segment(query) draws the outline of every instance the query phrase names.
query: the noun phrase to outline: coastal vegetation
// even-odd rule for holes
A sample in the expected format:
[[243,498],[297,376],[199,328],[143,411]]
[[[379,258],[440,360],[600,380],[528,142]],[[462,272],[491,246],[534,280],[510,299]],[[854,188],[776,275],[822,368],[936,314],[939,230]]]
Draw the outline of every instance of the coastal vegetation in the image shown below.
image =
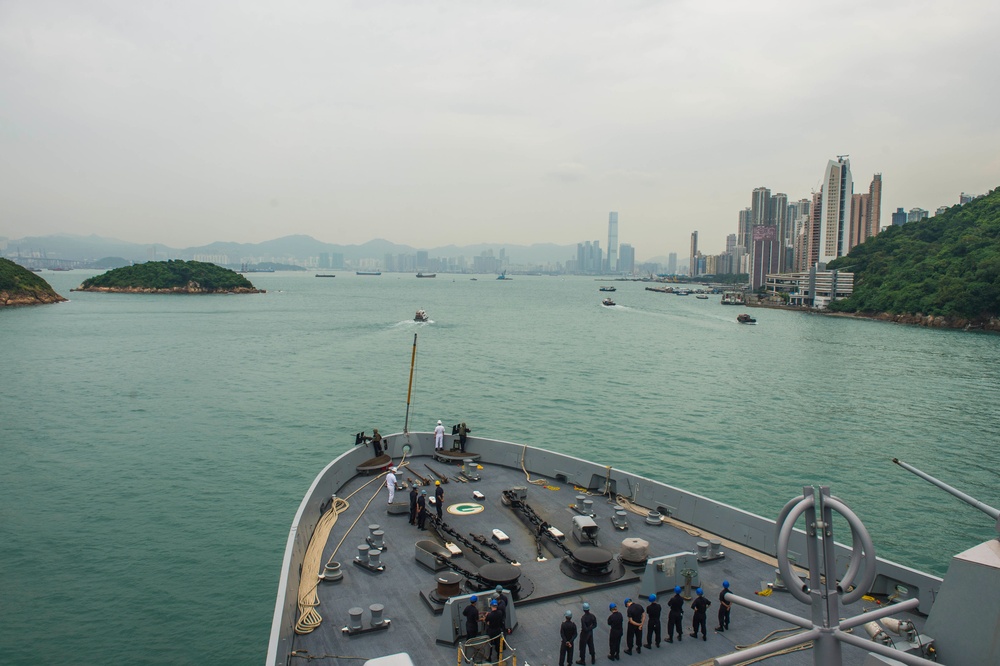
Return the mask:
[[0,307],[8,306],[44,304],[67,300],[55,292],[48,282],[33,272],[5,258],[0,258]]
[[1000,316],[1000,187],[988,195],[961,206],[955,206],[932,218],[891,227],[855,248],[847,255],[829,263],[827,268],[854,272],[854,291],[851,297],[829,303],[830,311],[866,314],[917,315],[967,321],[965,325],[976,326]]
[[174,260],[148,262],[114,269],[83,281],[78,291],[138,292],[143,293],[259,293],[252,283],[237,272],[206,262]]

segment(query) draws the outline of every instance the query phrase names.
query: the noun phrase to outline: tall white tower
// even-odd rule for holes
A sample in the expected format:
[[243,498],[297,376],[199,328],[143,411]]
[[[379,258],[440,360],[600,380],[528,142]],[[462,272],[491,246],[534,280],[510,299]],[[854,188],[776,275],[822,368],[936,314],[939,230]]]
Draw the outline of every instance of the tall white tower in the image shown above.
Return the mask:
[[609,216],[608,233],[608,262],[607,266],[608,272],[612,273],[617,272],[618,256],[618,212],[610,212]]
[[830,160],[827,166],[822,188],[822,197],[820,217],[818,262],[825,263],[849,252],[849,237],[853,183],[848,156],[842,154],[836,161]]

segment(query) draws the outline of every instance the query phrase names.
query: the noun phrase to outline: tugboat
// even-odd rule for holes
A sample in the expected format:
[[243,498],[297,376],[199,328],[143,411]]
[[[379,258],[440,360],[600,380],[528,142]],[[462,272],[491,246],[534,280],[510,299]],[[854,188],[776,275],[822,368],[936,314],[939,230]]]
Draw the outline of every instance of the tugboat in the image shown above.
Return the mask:
[[607,306],[614,306],[617,304],[609,297],[602,300],[602,305]]
[[746,313],[742,313],[737,316],[737,322],[744,324],[756,324],[756,319],[752,317]]
[[429,321],[429,317],[425,310],[421,309],[418,309],[415,314],[414,319],[415,322],[425,322]]

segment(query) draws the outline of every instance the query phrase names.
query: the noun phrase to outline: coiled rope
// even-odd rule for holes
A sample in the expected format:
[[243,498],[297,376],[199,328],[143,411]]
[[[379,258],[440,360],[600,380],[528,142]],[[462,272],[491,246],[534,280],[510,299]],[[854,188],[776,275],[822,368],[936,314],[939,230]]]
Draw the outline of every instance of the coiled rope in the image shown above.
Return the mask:
[[[336,497],[330,508],[319,520],[310,539],[303,561],[298,593],[298,605],[299,617],[294,629],[295,633],[301,635],[310,633],[320,626],[323,617],[316,609],[320,604],[317,591],[318,585],[322,579],[320,575],[320,563],[324,549],[330,534],[340,515],[349,508],[349,499],[369,485],[382,479],[388,472],[383,472],[364,484],[345,498]],[[343,537],[334,549],[326,563],[328,565],[332,562],[335,555],[350,533],[364,515],[365,511],[385,485],[381,483],[352,524],[345,532]],[[405,454],[398,464],[397,469],[408,466]]]

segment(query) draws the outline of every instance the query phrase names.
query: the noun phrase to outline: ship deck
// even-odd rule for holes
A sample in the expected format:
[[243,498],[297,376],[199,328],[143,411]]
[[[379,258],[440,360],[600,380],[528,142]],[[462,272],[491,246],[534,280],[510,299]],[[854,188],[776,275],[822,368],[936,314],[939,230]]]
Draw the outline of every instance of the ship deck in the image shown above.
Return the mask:
[[[595,637],[597,662],[608,662],[608,606],[614,601],[624,614],[624,600],[630,597],[647,606],[642,580],[645,565],[618,565],[623,539],[641,539],[649,543],[649,557],[698,552],[698,545],[719,537],[669,518],[656,525],[645,523],[643,507],[627,514],[628,529],[616,530],[611,519],[623,498],[601,493],[607,487],[596,474],[585,489],[550,468],[551,477],[540,479],[514,465],[483,462],[478,482],[460,482],[458,465],[419,455],[405,460],[397,479],[408,487],[396,492],[396,502],[408,502],[409,486],[422,483],[415,474],[432,479],[427,494],[434,496],[433,474],[427,465],[446,477],[444,523],[467,538],[500,530],[511,539],[498,547],[518,563],[520,596],[513,604],[517,625],[507,639],[519,663],[535,666],[558,663],[559,627],[568,609],[579,624],[583,602],[588,602],[598,621]],[[337,519],[323,550],[321,562],[339,561],[344,577],[338,582],[320,582],[317,588],[322,624],[310,633],[290,638],[273,663],[354,663],[406,652],[416,665],[455,664],[461,639],[448,641],[449,607],[443,627],[441,606],[433,601],[440,573],[417,560],[420,541],[444,542],[427,521],[427,532],[409,524],[407,511],[389,512],[383,475],[354,475],[333,490],[350,505]],[[729,631],[715,632],[722,581],[729,580],[733,592],[798,616],[809,617],[810,609],[785,592],[754,596],[775,580],[775,560],[732,541],[721,539],[722,558],[697,563],[693,586],[700,585],[709,601],[707,640],[690,638],[692,613],[689,600],[685,605],[683,640],[627,655],[623,638],[621,660],[636,664],[703,664],[738,649],[803,630],[734,603]],[[513,487],[526,487],[526,501],[539,517],[565,534],[564,544],[573,552],[582,546],[572,532],[580,495],[592,501],[600,546],[613,554],[616,573],[591,579],[567,575],[566,555],[557,547],[546,545],[540,562],[533,530],[516,512],[502,502],[502,492]],[[383,571],[375,573],[353,562],[374,525],[384,534]],[[467,571],[477,572],[488,562],[460,543],[462,553],[452,561]],[[812,649],[805,649],[767,659],[776,666],[813,663]],[[382,603],[389,627],[378,630],[370,629],[370,605]],[[655,591],[662,606],[663,641],[667,640],[667,600],[673,593],[673,584]],[[843,663],[864,665],[868,652],[851,646],[843,646]],[[347,633],[352,608],[363,609],[362,632]],[[844,617],[877,607],[876,603],[863,601],[844,610]],[[456,599],[459,633],[465,625],[460,613],[468,601]],[[899,614],[922,626],[921,614]],[[463,583],[457,597],[477,591]],[[482,551],[503,562],[497,552],[483,547]],[[475,452],[477,440],[470,437],[469,450]],[[392,456],[397,465],[401,459],[398,449]],[[319,505],[307,509],[319,516]],[[867,638],[862,627],[854,631]],[[488,598],[492,588],[481,595]]]

